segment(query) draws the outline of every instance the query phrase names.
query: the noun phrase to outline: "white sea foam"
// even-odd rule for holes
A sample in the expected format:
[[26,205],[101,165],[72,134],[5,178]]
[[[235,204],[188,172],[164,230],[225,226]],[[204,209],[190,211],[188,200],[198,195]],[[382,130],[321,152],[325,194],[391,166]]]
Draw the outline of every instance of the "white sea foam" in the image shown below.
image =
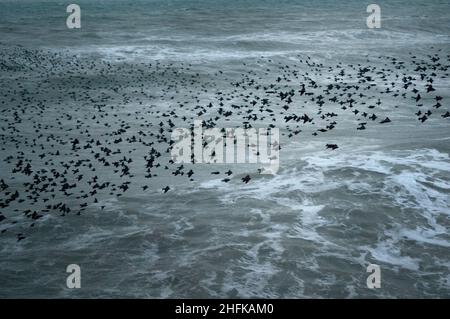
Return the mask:
[[[336,227],[335,222],[320,212],[330,206],[329,197],[325,203],[311,199],[317,194],[346,186],[347,190],[355,194],[371,196],[380,196],[385,200],[390,200],[401,212],[412,208],[418,215],[409,218],[422,218],[427,222],[421,225],[407,220],[399,220],[395,216],[386,229],[371,246],[362,245],[353,248],[371,253],[372,257],[381,262],[415,271],[419,271],[420,255],[410,257],[403,247],[403,241],[411,240],[423,245],[435,245],[441,247],[450,247],[449,237],[444,235],[449,231],[438,219],[441,214],[449,215],[450,209],[448,198],[449,181],[435,176],[450,171],[450,160],[448,155],[432,149],[398,151],[366,151],[350,153],[335,153],[331,156],[323,151],[299,158],[300,162],[306,162],[305,167],[285,170],[276,176],[252,179],[249,184],[226,185],[218,181],[202,183],[201,188],[212,189],[222,193],[221,200],[225,203],[233,205],[244,199],[253,199],[291,210],[298,213],[298,223],[294,223],[287,231],[288,238],[302,238],[325,246],[330,250],[348,257],[344,251],[340,251],[339,247],[320,230],[330,226]],[[384,214],[381,210],[373,214]],[[436,187],[442,188],[443,192],[439,191]],[[253,253],[259,247],[253,247]]]

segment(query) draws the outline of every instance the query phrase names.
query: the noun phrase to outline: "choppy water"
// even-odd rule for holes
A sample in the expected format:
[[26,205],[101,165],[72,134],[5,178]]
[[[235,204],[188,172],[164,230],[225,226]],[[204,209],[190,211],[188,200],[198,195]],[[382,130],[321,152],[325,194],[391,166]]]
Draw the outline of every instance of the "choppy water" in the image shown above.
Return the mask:
[[[0,108],[2,113],[0,178],[9,186],[1,191],[0,250],[0,297],[186,297],[268,297],[272,298],[349,297],[450,297],[450,118],[442,117],[449,108],[450,7],[447,1],[386,1],[382,3],[382,29],[369,31],[366,26],[366,3],[362,1],[126,1],[78,1],[82,9],[82,29],[69,31],[65,26],[65,3],[58,1],[1,1],[0,6]],[[254,123],[255,127],[279,126],[281,133],[280,171],[275,175],[258,175],[253,165],[184,165],[195,172],[194,181],[172,174],[179,165],[170,165],[162,137],[170,138],[169,117],[177,127],[186,127],[196,119],[215,119],[220,103],[234,115],[217,119],[217,127],[240,127],[244,116],[231,105],[247,105],[256,97],[267,98],[275,120],[265,113]],[[324,112],[337,112],[335,129],[317,136],[310,134],[330,121],[321,120],[314,100],[296,94],[288,112],[283,113],[281,100],[250,84],[273,85],[280,91],[299,90],[305,76],[315,80],[317,88],[307,87],[317,97],[338,80],[361,88],[336,91],[325,98]],[[380,99],[381,104],[368,114],[377,113],[378,121],[368,121],[367,130],[355,130],[362,119],[328,100],[332,95],[351,92],[360,111]],[[66,289],[66,265],[75,263],[82,267],[82,289]],[[379,264],[382,270],[382,288],[373,290],[366,288],[367,264]],[[152,145],[163,154],[164,164],[151,172],[158,175],[148,179],[145,162]],[[285,123],[284,116],[291,113],[316,115],[313,124]],[[411,75],[423,98],[418,107],[411,89],[403,89],[402,77]],[[374,89],[358,82],[358,70],[368,66]],[[105,189],[84,198],[95,183],[87,183],[96,174],[99,184],[110,183]],[[62,202],[72,211],[62,217],[59,209],[45,206]],[[416,111],[434,111],[426,122],[420,123]],[[23,214],[27,208],[44,216],[34,221]],[[436,92],[426,93],[426,81],[431,75]],[[60,186],[66,182],[77,186],[65,195]],[[443,96],[439,110],[432,107],[436,95]],[[384,92],[387,88],[400,89],[398,97]],[[234,171],[227,184],[222,181],[228,169]],[[340,145],[335,151],[325,149],[327,142]],[[124,182],[131,182],[126,193],[117,188]],[[21,197],[5,204],[16,189]],[[131,173],[122,175],[124,157]],[[23,171],[28,162],[34,171],[29,176]],[[78,150],[71,148],[75,137],[81,142]],[[215,106],[198,115],[199,110],[210,103]],[[290,138],[291,131],[299,127],[303,132]],[[240,180],[248,174],[253,178],[247,185]],[[26,183],[37,183],[34,194]],[[112,164],[106,167],[94,153]],[[172,188],[167,194],[160,190],[167,184]],[[113,153],[106,156],[102,146],[110,148]],[[393,123],[378,124],[387,116]],[[133,136],[141,138],[148,145],[132,140]],[[417,65],[426,66],[426,71],[417,70]],[[26,238],[16,241],[18,232]]]

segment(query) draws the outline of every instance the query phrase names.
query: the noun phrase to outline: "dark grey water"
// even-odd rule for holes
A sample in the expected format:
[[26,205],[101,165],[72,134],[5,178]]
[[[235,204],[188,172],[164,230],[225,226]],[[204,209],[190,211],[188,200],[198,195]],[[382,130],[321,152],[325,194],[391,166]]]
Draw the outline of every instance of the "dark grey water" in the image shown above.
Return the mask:
[[[366,28],[366,2],[360,1],[112,1],[78,1],[82,11],[81,30],[66,29],[66,3],[55,1],[0,1],[0,68],[1,152],[0,177],[8,187],[0,187],[0,270],[0,297],[326,297],[450,297],[450,201],[450,120],[449,89],[450,7],[447,1],[383,1],[381,30]],[[274,175],[258,175],[256,165],[228,165],[185,164],[181,174],[175,175],[179,164],[171,164],[168,150],[172,127],[188,127],[198,118],[220,127],[242,127],[245,121],[258,128],[273,125],[281,130],[280,170]],[[82,270],[82,289],[66,289],[66,265],[79,264]],[[371,263],[381,266],[381,289],[366,288],[366,267]],[[286,116],[307,114],[315,120],[309,122],[286,120]],[[291,104],[269,91],[287,92],[294,90]],[[148,171],[147,161],[158,152],[153,167]],[[333,151],[324,146],[330,142],[340,147]],[[248,174],[252,179],[247,185],[240,180]],[[298,93],[303,83],[309,96]],[[367,122],[366,130],[357,130],[361,122]],[[425,122],[418,120],[430,109]],[[436,91],[426,92],[430,82]],[[227,118],[220,109],[233,112]],[[392,123],[380,124],[388,116]],[[191,168],[193,182],[186,175]]]

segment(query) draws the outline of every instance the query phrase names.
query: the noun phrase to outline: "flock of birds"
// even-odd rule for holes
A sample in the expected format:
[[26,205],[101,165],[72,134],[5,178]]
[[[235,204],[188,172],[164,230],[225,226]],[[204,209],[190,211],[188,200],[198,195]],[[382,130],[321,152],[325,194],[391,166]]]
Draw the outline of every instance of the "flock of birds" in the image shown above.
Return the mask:
[[[434,118],[450,118],[449,107],[436,83],[448,83],[450,56],[438,50],[421,59],[409,53],[409,62],[393,57],[376,57],[376,62],[324,65],[307,56],[297,56],[295,62],[262,57],[256,60],[242,62],[231,70],[208,70],[201,73],[189,63],[135,62],[110,62],[93,58],[20,47],[0,48],[1,91],[0,100],[1,179],[0,184],[0,233],[15,236],[19,242],[25,239],[28,227],[34,227],[36,222],[50,214],[56,215],[81,214],[92,204],[103,210],[102,197],[119,197],[131,191],[171,193],[179,178],[194,182],[196,177],[195,165],[175,163],[170,155],[172,145],[171,132],[178,127],[190,127],[196,119],[202,119],[204,127],[275,127],[280,128],[282,145],[299,135],[326,135],[339,126],[339,120],[354,124],[355,133],[372,124],[387,125],[394,121],[388,111],[405,104],[420,124]],[[212,171],[212,175],[223,176],[222,182],[251,183],[251,174],[236,175],[229,168],[226,172]],[[331,142],[323,146],[331,151],[338,149],[338,144]],[[172,184],[164,185],[168,180],[171,176]]]

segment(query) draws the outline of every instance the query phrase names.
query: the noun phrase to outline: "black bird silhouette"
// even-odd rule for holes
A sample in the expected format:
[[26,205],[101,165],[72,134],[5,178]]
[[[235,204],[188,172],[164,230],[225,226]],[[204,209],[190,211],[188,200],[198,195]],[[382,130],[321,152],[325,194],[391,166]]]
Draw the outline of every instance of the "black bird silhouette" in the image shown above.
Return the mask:
[[338,148],[338,145],[336,144],[326,144],[326,148],[329,149],[330,149],[334,150]]
[[246,175],[243,179],[242,177],[242,181],[247,184],[251,179],[252,178],[248,175]]
[[420,118],[419,119],[422,123],[426,121],[428,118],[426,115],[424,115]]

